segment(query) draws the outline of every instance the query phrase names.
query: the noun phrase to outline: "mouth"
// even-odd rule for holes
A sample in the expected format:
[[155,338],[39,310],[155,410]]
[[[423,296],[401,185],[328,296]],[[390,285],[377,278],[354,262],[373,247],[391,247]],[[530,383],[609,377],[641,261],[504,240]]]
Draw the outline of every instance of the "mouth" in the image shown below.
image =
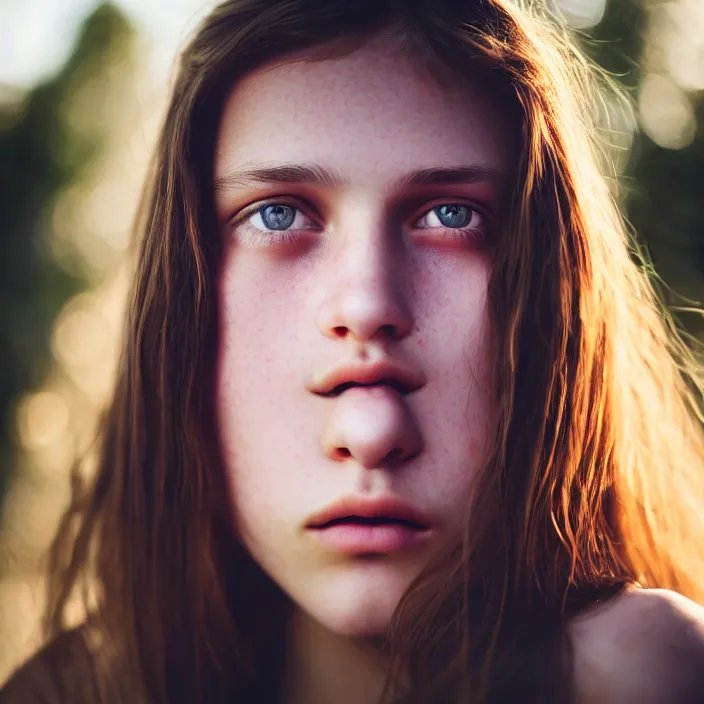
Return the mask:
[[328,392],[318,394],[325,397],[337,397],[349,389],[358,387],[365,388],[369,388],[386,386],[394,390],[401,395],[406,395],[414,389],[409,385],[400,380],[394,379],[381,379],[379,382],[365,383],[351,381],[340,383]]
[[355,556],[366,555],[384,555],[418,548],[426,542],[433,531],[431,520],[418,510],[403,501],[390,497],[379,499],[352,498],[344,500],[310,520],[306,527],[315,538],[327,548],[339,553]]
[[389,358],[385,358],[370,363],[357,360],[342,361],[336,366],[321,375],[314,377],[308,385],[309,390],[322,397],[337,397],[353,387],[387,387],[392,389],[403,396],[413,393],[426,384],[426,378],[418,368]]
[[425,546],[432,532],[430,528],[408,520],[383,517],[366,518],[355,516],[350,516],[332,520],[312,530],[313,537],[326,549],[335,553],[352,557],[387,556],[397,553],[406,553],[415,551]]
[[424,525],[412,520],[387,516],[377,516],[367,517],[351,515],[332,519],[320,525],[311,527],[316,530],[324,530],[335,526],[344,525],[375,526],[381,526],[398,525],[413,530],[427,530],[428,526]]

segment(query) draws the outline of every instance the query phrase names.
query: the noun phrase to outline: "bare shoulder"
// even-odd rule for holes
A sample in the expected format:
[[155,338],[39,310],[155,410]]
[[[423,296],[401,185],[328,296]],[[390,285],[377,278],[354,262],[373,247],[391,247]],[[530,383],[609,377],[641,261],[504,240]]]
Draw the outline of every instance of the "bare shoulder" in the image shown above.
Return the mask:
[[574,651],[574,678],[577,704],[702,704],[704,700],[704,608],[677,593],[659,589],[630,589],[601,605],[596,605],[573,621],[570,628]]

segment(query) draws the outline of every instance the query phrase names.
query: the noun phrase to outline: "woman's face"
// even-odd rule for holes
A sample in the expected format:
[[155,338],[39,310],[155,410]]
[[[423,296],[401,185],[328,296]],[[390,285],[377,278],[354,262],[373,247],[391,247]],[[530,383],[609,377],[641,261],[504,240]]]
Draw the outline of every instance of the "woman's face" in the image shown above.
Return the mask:
[[217,212],[228,244],[220,282],[221,330],[217,401],[218,423],[238,532],[252,556],[303,611],[336,633],[361,636],[383,634],[402,595],[440,545],[458,535],[465,521],[470,491],[484,457],[494,420],[492,366],[494,354],[487,297],[492,242],[500,230],[515,157],[515,131],[504,111],[485,89],[468,80],[443,88],[411,65],[386,42],[378,38],[349,56],[316,62],[282,61],[251,73],[236,86],[226,104],[217,139],[214,180]]

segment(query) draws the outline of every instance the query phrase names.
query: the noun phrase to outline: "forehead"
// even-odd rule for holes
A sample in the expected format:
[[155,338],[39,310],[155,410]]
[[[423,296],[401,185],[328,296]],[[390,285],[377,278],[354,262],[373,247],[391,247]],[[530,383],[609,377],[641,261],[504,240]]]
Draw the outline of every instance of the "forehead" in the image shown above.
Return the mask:
[[225,105],[216,146],[215,178],[238,166],[274,162],[316,162],[324,164],[352,179],[358,178],[370,185],[390,179],[407,170],[472,164],[510,174],[516,158],[518,131],[512,112],[488,85],[469,75],[440,83],[414,66],[388,41],[378,37],[346,56],[321,60],[290,59],[276,62],[249,73],[233,89]]

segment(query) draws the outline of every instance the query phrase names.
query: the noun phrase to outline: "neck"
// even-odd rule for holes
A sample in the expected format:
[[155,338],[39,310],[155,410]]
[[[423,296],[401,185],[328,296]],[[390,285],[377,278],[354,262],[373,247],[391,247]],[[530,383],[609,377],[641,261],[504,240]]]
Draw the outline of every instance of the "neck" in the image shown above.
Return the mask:
[[284,704],[377,704],[383,691],[387,672],[387,662],[370,640],[356,639],[333,633],[296,608],[289,624],[284,681]]

